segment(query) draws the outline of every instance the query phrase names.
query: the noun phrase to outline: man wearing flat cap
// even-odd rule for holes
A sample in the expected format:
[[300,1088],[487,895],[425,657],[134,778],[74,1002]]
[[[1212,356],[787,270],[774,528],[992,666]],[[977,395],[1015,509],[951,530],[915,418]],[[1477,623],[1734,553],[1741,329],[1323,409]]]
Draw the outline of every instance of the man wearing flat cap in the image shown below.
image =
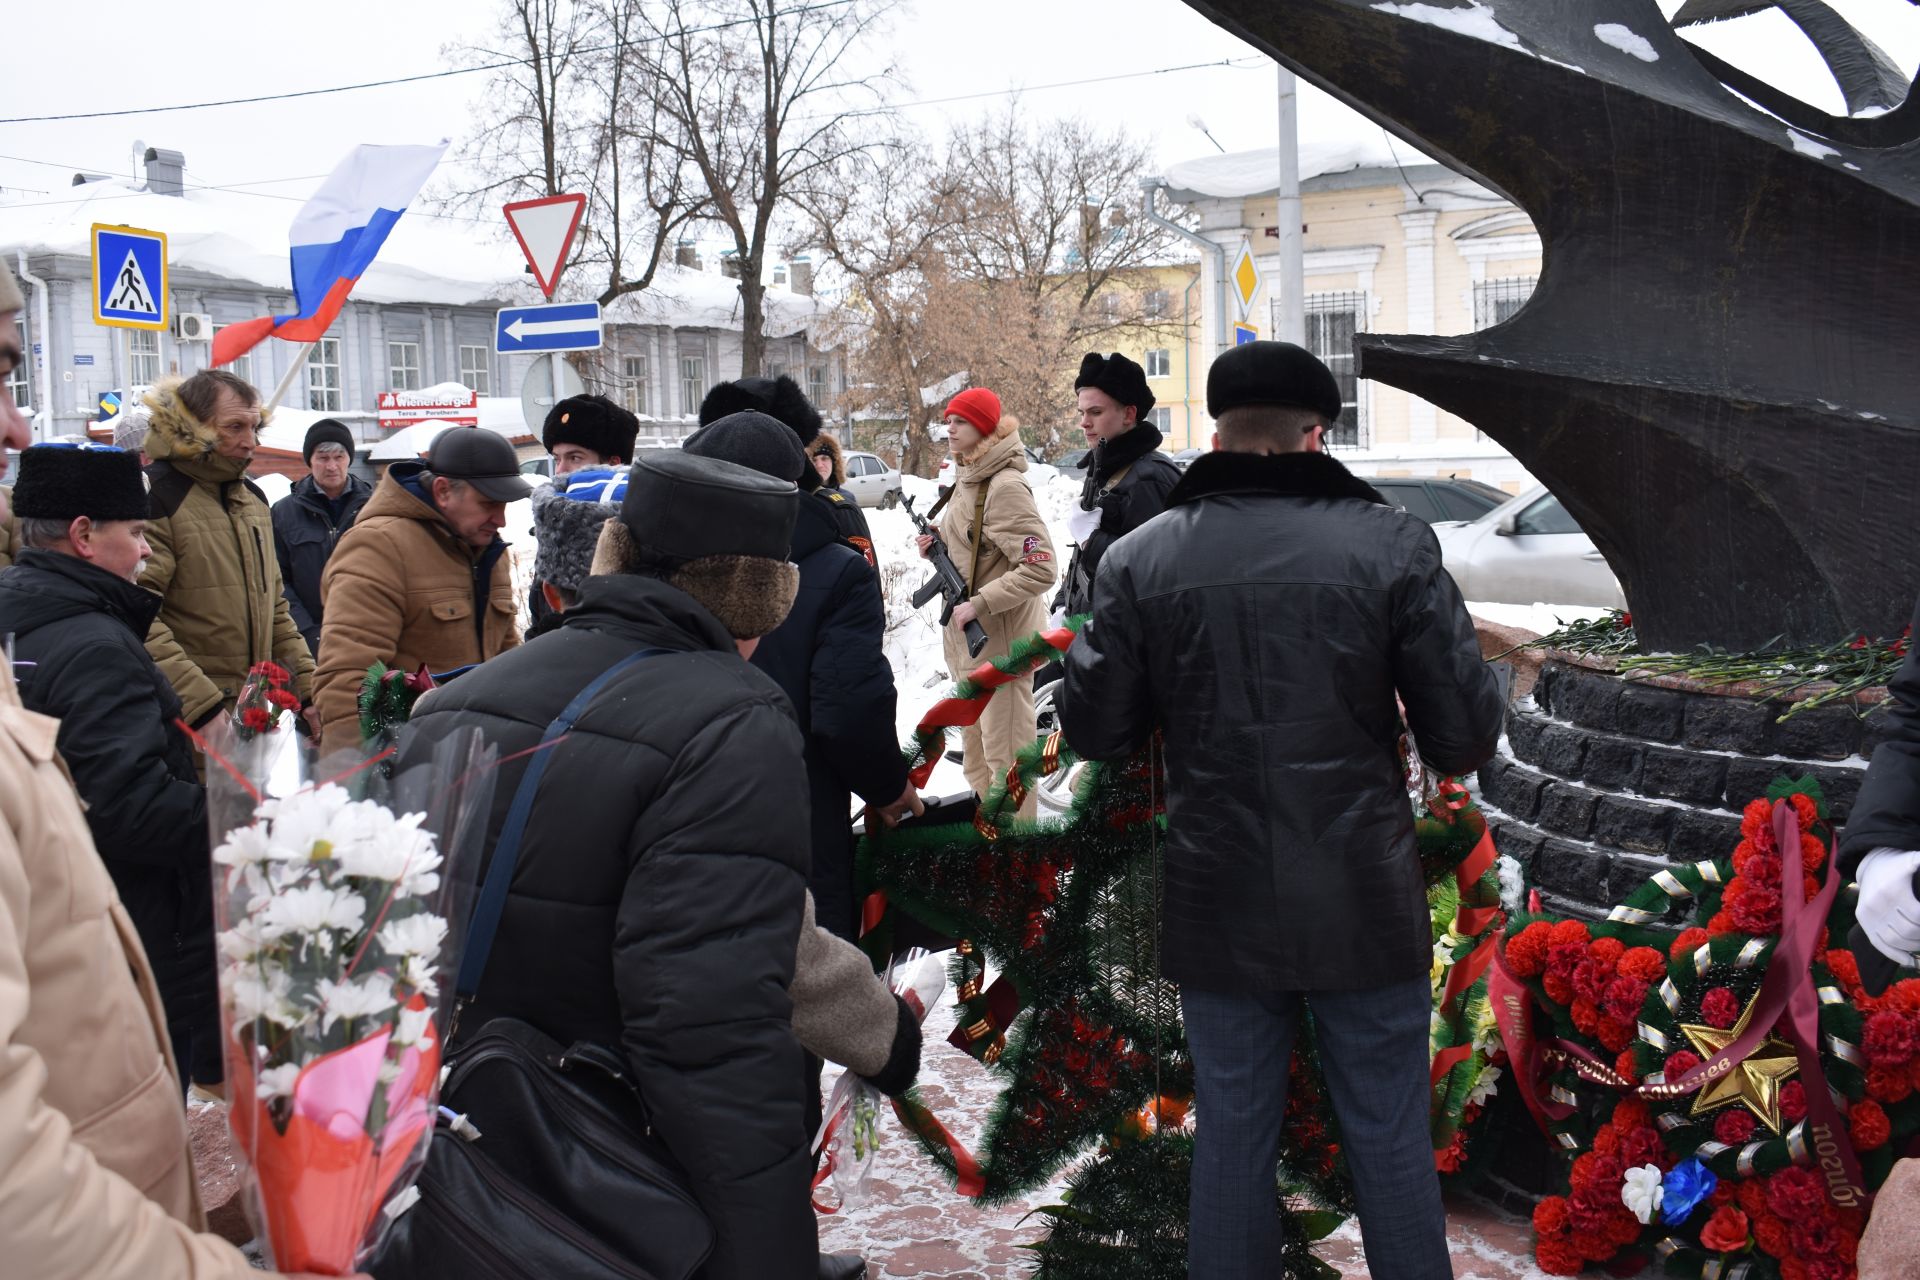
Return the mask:
[[457,680],[424,701],[401,737],[401,766],[461,729],[478,727],[502,758],[487,842],[500,830],[532,749],[550,723],[596,677],[637,654],[595,696],[557,746],[535,796],[493,948],[463,1031],[504,1015],[527,1021],[564,1046],[582,1039],[619,1047],[658,1135],[683,1167],[717,1242],[701,1273],[705,1280],[817,1280],[819,1266],[812,1208],[801,1051],[791,1025],[791,994],[810,852],[795,818],[808,804],[801,735],[778,685],[746,660],[787,614],[801,579],[788,558],[800,496],[794,484],[718,459],[661,449],[633,464],[617,518],[605,521],[593,565],[561,627]]
[[1427,1123],[1431,924],[1397,749],[1401,704],[1423,761],[1442,774],[1469,772],[1492,755],[1503,715],[1500,695],[1429,526],[1394,508],[1321,448],[1342,403],[1331,372],[1295,345],[1256,341],[1217,358],[1206,387],[1216,450],[1195,460],[1169,496],[1167,514],[1109,549],[1093,587],[1093,618],[1067,654],[1063,730],[1074,749],[1091,759],[1123,760],[1164,732],[1169,807],[1161,972],[1180,986],[1199,1116],[1191,1194],[1190,1274],[1221,1280],[1267,1274],[1282,1245],[1272,1192],[1292,1044],[1309,1008],[1353,1177],[1370,1274],[1415,1280],[1452,1275]]
[[1161,512],[1181,473],[1159,449],[1164,437],[1148,417],[1155,402],[1142,367],[1123,354],[1086,354],[1075,383],[1081,428],[1091,451],[1086,461],[1082,496],[1070,516],[1069,528],[1076,548],[1056,606],[1072,616],[1091,608],[1093,578],[1108,547]]
[[307,429],[302,453],[309,472],[272,509],[274,540],[289,611],[317,661],[324,614],[321,586],[324,570],[340,540],[372,495],[373,485],[350,473],[355,443],[349,428],[335,419],[322,419]]
[[325,609],[315,701],[322,721],[322,749],[330,752],[359,746],[358,696],[367,670],[376,661],[411,672],[423,666],[440,674],[489,660],[519,643],[518,612],[502,529],[508,503],[528,498],[532,485],[522,476],[513,446],[502,436],[484,428],[453,426],[439,433],[423,461],[392,465],[327,565],[321,584]]

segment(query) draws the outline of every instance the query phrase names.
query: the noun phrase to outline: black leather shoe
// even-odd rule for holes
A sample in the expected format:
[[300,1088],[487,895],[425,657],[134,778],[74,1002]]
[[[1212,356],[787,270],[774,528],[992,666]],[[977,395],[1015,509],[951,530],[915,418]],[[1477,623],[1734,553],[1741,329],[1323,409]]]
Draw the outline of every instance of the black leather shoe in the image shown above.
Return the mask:
[[867,1267],[864,1258],[854,1253],[820,1254],[819,1280],[867,1280]]

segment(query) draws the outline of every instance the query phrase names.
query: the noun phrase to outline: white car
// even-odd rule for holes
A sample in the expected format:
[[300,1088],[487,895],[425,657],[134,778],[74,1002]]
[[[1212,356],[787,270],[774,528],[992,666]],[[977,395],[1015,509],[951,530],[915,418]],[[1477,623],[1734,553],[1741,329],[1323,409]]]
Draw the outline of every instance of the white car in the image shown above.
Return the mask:
[[1620,584],[1598,549],[1553,494],[1538,486],[1468,522],[1434,522],[1433,529],[1440,542],[1444,563],[1466,600],[1527,605],[1542,603],[1624,609],[1625,599]]
[[863,452],[847,452],[845,456],[845,487],[862,507],[891,508],[897,504],[901,495],[901,479],[899,471],[874,454]]

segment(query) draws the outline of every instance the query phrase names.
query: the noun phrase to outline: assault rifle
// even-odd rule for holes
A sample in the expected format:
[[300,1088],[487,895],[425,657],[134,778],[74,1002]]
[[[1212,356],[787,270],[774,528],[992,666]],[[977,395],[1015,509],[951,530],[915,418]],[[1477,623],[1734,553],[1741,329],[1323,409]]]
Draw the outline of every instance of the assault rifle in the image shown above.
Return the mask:
[[[915,609],[922,607],[939,594],[944,600],[940,621],[943,626],[949,623],[957,605],[968,598],[967,582],[952,562],[943,539],[926,517],[915,511],[912,498],[903,496],[902,503],[920,532],[932,538],[932,543],[925,554],[934,568],[934,575],[911,597]],[[969,655],[977,658],[988,644],[988,636],[977,619],[968,622],[964,628]]]

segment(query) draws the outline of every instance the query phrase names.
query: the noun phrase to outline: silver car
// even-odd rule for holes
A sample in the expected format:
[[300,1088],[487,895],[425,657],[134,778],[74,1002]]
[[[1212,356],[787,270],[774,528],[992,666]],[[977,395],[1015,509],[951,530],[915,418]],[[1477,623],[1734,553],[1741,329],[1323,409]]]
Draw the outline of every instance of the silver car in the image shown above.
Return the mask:
[[1440,542],[1445,566],[1468,601],[1525,605],[1540,603],[1607,608],[1625,608],[1622,588],[1600,552],[1555,496],[1538,486],[1467,522],[1436,522],[1432,527]]
[[874,454],[863,452],[847,452],[845,456],[845,487],[862,507],[890,508],[897,504],[901,495],[901,479],[899,471]]

